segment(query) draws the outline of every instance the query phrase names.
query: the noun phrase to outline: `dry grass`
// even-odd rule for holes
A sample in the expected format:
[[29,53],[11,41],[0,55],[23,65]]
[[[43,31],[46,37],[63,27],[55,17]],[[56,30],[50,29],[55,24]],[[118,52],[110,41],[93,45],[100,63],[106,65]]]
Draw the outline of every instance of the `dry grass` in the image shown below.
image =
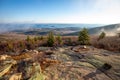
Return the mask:
[[[27,42],[25,39],[28,37],[26,35],[16,34],[4,34],[0,35],[0,54],[3,54],[7,52],[19,52],[25,49],[35,49],[36,47],[43,46],[47,46],[47,35],[46,37],[45,35],[43,40],[38,40],[36,41],[32,40],[31,42]],[[120,52],[120,38],[116,37],[105,37],[105,38],[98,41],[98,37],[96,36],[92,36],[91,35],[90,40],[91,45],[97,48],[100,48],[112,51],[119,52]],[[58,45],[58,42],[55,35],[55,39],[54,46],[60,46],[64,45],[73,46],[79,45],[78,40],[78,36],[62,36],[62,45]],[[33,39],[34,39],[35,35],[30,35],[30,38]]]
[[98,37],[91,37],[91,42],[92,46],[99,48],[100,48],[112,51],[119,52],[120,52],[120,38],[115,36],[113,37],[105,37],[105,38],[98,41],[97,38]]

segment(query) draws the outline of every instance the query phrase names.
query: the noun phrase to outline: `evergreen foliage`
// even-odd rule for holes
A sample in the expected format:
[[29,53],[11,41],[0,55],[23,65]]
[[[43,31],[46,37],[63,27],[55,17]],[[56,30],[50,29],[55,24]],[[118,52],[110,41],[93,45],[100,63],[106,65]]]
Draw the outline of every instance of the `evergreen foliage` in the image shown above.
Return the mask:
[[54,37],[53,32],[50,32],[48,35],[47,45],[51,47],[54,45]]
[[86,45],[90,44],[90,40],[88,32],[89,31],[85,28],[83,28],[79,33],[78,40],[81,45]]
[[58,45],[61,45],[62,44],[62,40],[60,35],[57,36]]
[[106,36],[105,32],[102,32],[99,36],[98,41],[102,39]]

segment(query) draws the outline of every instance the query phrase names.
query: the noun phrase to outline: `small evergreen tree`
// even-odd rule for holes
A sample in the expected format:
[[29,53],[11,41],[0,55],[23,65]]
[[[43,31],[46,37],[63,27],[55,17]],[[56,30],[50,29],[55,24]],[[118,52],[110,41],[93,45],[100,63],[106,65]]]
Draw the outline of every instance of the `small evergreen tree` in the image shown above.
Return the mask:
[[37,41],[39,39],[36,37],[34,37],[34,41]]
[[102,39],[106,36],[105,32],[103,32],[99,35],[98,40],[98,41]]
[[79,33],[78,40],[81,45],[86,45],[90,44],[90,41],[88,31],[86,28],[83,28]]
[[25,48],[25,44],[21,41],[19,43],[19,47],[23,49]]
[[27,36],[26,42],[27,40],[29,42],[31,40],[30,37],[31,36]]
[[54,37],[53,32],[51,32],[48,34],[48,38],[47,42],[48,46],[53,46],[54,42]]
[[62,40],[60,35],[58,35],[57,38],[58,44],[61,45],[62,44]]

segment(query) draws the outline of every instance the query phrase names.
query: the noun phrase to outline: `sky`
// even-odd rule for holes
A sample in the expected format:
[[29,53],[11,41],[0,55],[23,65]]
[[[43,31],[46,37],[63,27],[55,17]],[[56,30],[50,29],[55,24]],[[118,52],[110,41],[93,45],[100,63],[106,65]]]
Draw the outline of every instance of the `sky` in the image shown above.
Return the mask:
[[120,23],[120,0],[0,0],[0,23],[80,23],[97,24],[111,24]]

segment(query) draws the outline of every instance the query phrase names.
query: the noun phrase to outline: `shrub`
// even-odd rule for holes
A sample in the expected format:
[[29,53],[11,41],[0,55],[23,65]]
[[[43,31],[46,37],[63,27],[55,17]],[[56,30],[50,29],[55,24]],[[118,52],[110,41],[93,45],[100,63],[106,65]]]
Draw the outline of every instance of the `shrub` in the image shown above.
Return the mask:
[[119,38],[116,36],[109,36],[108,38],[108,36],[99,41],[98,40],[97,36],[93,38],[91,38],[91,42],[92,46],[99,48],[105,49],[108,50],[118,52],[120,52],[120,38]]
[[54,37],[53,32],[50,32],[48,35],[47,45],[51,47],[52,46],[54,45]]
[[19,42],[19,47],[23,49],[25,49],[25,43],[22,41]]
[[30,36],[27,36],[26,42],[27,40],[28,42],[31,40]]
[[86,45],[90,44],[90,38],[89,40],[88,30],[85,28],[83,29],[79,32],[78,40],[81,45]]
[[56,39],[57,39],[58,45],[61,45],[62,44],[62,40],[60,35],[58,35]]
[[34,41],[37,41],[38,39],[38,37],[34,37]]
[[41,35],[40,40],[43,40],[45,38],[42,36]]
[[102,32],[99,36],[98,41],[104,38],[105,38],[106,35],[105,32]]

